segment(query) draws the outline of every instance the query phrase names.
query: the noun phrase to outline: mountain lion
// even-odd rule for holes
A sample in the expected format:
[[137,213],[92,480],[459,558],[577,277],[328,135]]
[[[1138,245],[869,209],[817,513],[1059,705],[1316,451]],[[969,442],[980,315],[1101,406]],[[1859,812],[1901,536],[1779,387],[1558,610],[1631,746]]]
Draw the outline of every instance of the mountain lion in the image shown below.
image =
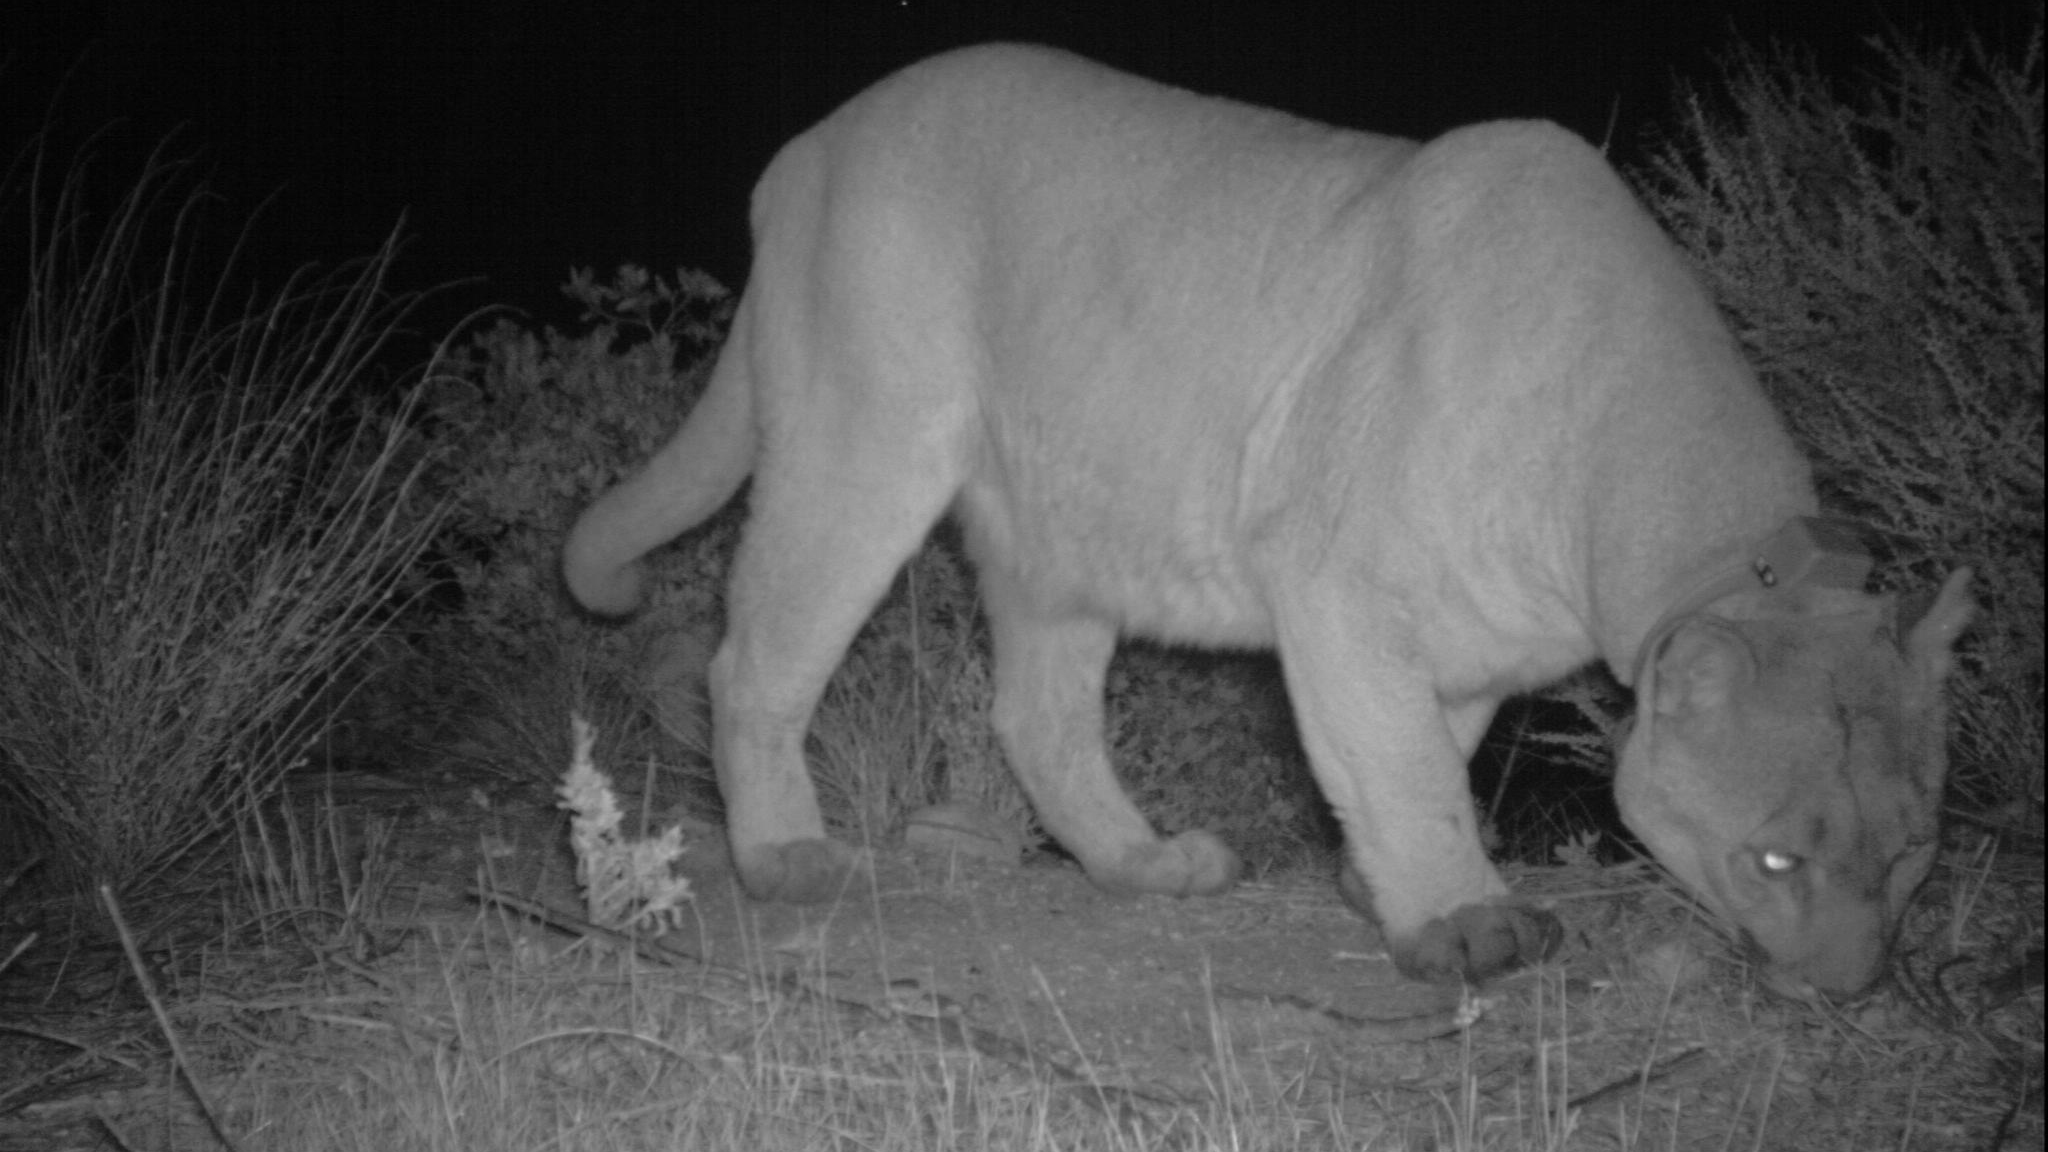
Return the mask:
[[1879,976],[1904,905],[1931,865],[1945,764],[1941,690],[1953,640],[1970,618],[1966,571],[1955,572],[1915,624],[1863,589],[1860,557],[1816,512],[1809,472],[1688,266],[1594,149],[1545,122],[1484,123],[1423,144],[1347,131],[1143,81],[1049,49],[996,45],[947,53],[886,78],[783,148],[753,194],[754,268],[708,390],[674,441],[580,518],[565,547],[567,587],[589,609],[617,615],[639,602],[638,557],[704,520],[752,474],[751,517],[730,576],[727,632],[710,668],[715,757],[739,878],[758,899],[829,899],[864,859],[826,834],[803,756],[807,725],[830,672],[900,567],[949,510],[963,523],[994,637],[994,727],[1045,826],[1105,889],[1182,895],[1220,893],[1238,876],[1237,856],[1206,830],[1160,838],[1118,787],[1104,749],[1104,671],[1121,632],[1201,645],[1277,647],[1305,746],[1399,970],[1422,979],[1478,979],[1545,956],[1561,935],[1554,915],[1513,898],[1480,846],[1464,765],[1502,699],[1601,659],[1636,690],[1640,716],[1623,748],[1617,786],[1625,817],[1658,857],[1767,961],[1774,984],[1796,993],[1855,993]]

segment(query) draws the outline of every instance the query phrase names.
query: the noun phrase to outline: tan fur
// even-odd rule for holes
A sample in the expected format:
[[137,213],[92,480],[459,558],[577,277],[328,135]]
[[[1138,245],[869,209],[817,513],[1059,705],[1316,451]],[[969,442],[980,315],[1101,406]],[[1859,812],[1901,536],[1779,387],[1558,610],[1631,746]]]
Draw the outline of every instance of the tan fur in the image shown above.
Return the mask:
[[[1188,643],[1278,647],[1307,750],[1402,970],[1426,978],[1480,977],[1543,955],[1558,937],[1553,917],[1513,900],[1479,845],[1464,765],[1500,700],[1600,658],[1627,677],[1649,630],[1698,578],[1815,504],[1806,469],[1683,261],[1595,151],[1554,125],[1513,121],[1458,130],[1426,145],[1345,131],[1160,86],[1047,50],[998,45],[941,55],[886,79],[783,148],[755,190],[755,269],[706,397],[673,443],[578,522],[565,553],[568,585],[587,606],[618,613],[637,602],[635,558],[713,512],[752,471],[751,519],[734,565],[725,639],[712,665],[714,741],[736,863],[761,898],[823,899],[860,863],[824,832],[801,748],[824,681],[899,567],[949,508],[964,520],[996,641],[997,731],[1048,829],[1108,888],[1184,894],[1220,891],[1236,878],[1236,856],[1205,831],[1159,839],[1115,783],[1102,747],[1103,670],[1121,631]],[[1835,758],[1801,720],[1695,741],[1681,693],[1670,722],[1641,725],[1622,779],[1639,783],[1638,827],[1701,895],[1740,924],[1747,908],[1712,865],[1799,804],[1786,794],[1819,768],[1779,775],[1771,731],[1857,783],[1875,771],[1912,777],[1915,794],[1880,812],[1841,804],[1834,835],[1797,849],[1847,856],[1856,894],[1832,887],[1754,935],[1812,983],[1839,990],[1869,974],[1868,948],[1842,961],[1804,929],[1860,899],[1902,814],[1920,836],[1940,769],[1890,764],[1940,745],[1937,717],[1893,708],[1887,672],[1868,694],[1898,746],[1874,760]],[[1945,638],[1904,666],[1915,692],[1937,692]],[[1682,627],[1656,668],[1669,684],[1694,645]],[[1742,686],[1772,683],[1768,660]],[[1717,736],[1751,719],[1728,711]]]

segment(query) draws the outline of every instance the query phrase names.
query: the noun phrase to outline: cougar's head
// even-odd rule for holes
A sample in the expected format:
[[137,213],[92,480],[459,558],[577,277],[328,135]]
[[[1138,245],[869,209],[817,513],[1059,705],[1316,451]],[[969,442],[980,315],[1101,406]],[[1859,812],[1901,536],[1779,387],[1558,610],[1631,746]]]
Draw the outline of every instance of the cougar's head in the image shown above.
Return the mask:
[[1967,569],[1952,573],[1924,615],[1902,630],[1896,602],[1864,596],[1817,611],[1730,618],[1703,611],[1682,619],[1656,643],[1637,682],[1637,719],[1624,741],[1616,793],[1623,818],[1663,864],[1729,925],[1762,963],[1769,986],[1787,995],[1846,997],[1865,991],[1885,972],[1890,946],[1908,902],[1934,862],[1946,761],[1942,688],[1953,642],[1971,618]]

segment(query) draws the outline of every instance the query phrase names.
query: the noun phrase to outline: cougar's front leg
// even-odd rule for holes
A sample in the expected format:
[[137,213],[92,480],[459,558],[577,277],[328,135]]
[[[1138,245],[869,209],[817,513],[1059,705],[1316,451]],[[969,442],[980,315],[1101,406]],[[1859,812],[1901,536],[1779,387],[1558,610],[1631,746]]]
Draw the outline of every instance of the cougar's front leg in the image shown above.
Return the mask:
[[1316,777],[1345,831],[1349,864],[1362,879],[1396,965],[1408,977],[1430,981],[1479,980],[1544,958],[1562,935],[1554,916],[1514,900],[1479,842],[1464,757],[1486,710],[1477,705],[1445,712],[1403,613],[1391,606],[1356,603],[1357,589],[1310,585],[1294,588],[1289,605],[1277,612],[1281,658],[1297,720]]
[[1128,798],[1113,773],[1104,744],[1104,677],[1117,638],[1109,624],[1080,615],[1052,615],[1036,609],[998,573],[985,566],[981,583],[994,637],[996,688],[993,720],[1004,750],[1045,827],[1080,861],[1092,881],[1106,890],[1186,896],[1214,894],[1230,888],[1239,873],[1238,857],[1210,832],[1195,829],[1162,840]]

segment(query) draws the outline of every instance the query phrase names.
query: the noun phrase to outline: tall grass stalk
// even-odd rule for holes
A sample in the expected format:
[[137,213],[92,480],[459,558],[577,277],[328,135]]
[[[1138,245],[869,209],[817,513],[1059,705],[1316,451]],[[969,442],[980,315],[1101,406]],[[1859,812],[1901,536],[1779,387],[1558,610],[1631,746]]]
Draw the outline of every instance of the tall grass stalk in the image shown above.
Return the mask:
[[58,175],[43,145],[27,153],[10,196],[26,222],[28,262],[0,373],[0,794],[21,811],[63,880],[129,892],[229,842],[217,834],[275,786],[320,726],[314,700],[389,623],[436,516],[410,497],[418,462],[404,459],[409,397],[379,409],[355,393],[414,299],[385,291],[396,237],[371,256],[326,276],[297,273],[272,295],[233,305],[230,276],[249,234],[243,229],[217,275],[200,274],[196,233],[204,193],[160,147],[104,215],[91,211],[90,148]]

